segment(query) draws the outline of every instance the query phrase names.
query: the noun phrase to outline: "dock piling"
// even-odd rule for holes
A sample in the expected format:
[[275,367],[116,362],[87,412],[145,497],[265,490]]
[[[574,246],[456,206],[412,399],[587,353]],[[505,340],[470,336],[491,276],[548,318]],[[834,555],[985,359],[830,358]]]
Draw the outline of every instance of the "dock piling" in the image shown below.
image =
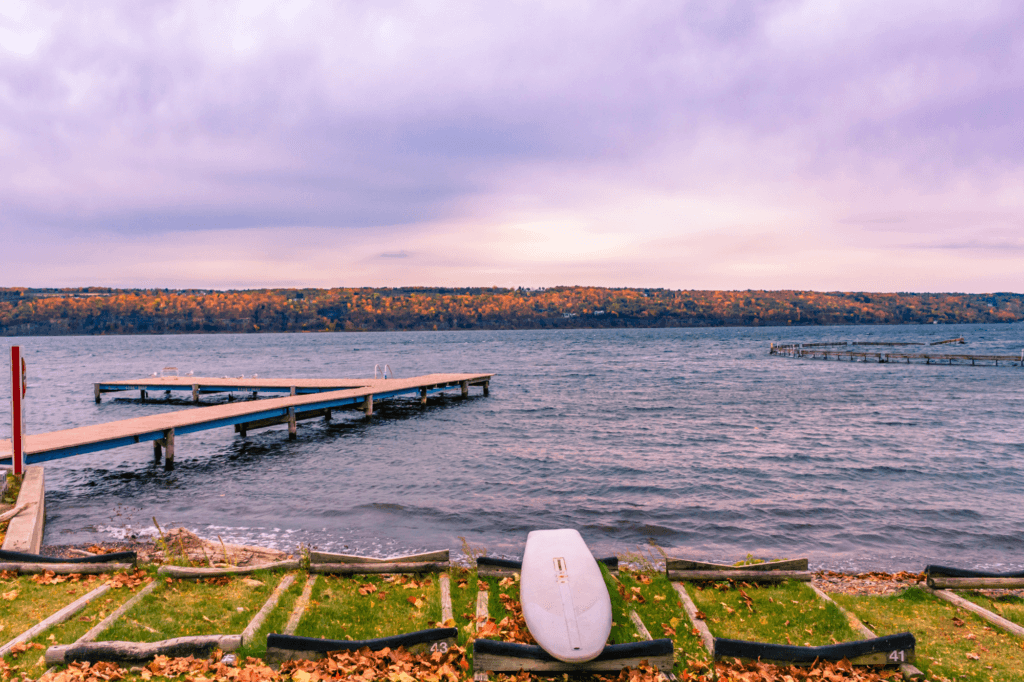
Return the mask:
[[193,402],[198,403],[199,401],[199,384],[192,384],[192,398]]
[[373,396],[374,395],[370,394],[364,397],[363,404],[364,415],[367,417],[371,417],[373,414]]
[[288,409],[288,422],[289,440],[295,440],[297,437],[297,424],[295,408],[290,406]]
[[420,405],[424,407],[427,403],[427,387],[420,387]]
[[483,381],[483,394],[485,397],[489,396],[489,381],[485,381],[484,383]]
[[464,380],[460,382],[461,390],[461,395],[463,398],[468,397],[469,393],[469,386],[468,381]]
[[164,439],[163,439],[165,454],[164,453],[165,470],[170,471],[174,469],[174,456],[175,452],[174,441],[174,429],[172,428],[164,431]]
[[99,383],[94,383],[94,398],[96,403],[101,403],[101,392]]

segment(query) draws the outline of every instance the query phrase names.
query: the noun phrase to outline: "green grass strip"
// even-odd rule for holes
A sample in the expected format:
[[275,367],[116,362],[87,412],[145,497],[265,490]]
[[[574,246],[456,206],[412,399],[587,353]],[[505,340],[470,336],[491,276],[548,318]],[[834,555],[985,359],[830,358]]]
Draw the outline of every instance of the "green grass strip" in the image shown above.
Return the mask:
[[917,588],[913,587],[900,594],[887,596],[856,596],[837,594],[829,595],[840,605],[853,613],[879,636],[910,630],[916,637],[916,666],[926,673],[932,682],[995,682],[1021,679],[1021,672],[1024,668],[1024,652],[1020,640],[989,625],[973,614],[938,599]]
[[166,579],[171,581],[145,598],[131,611],[99,637],[98,641],[121,641],[152,642],[176,637],[218,634],[240,634],[269,596],[282,577],[280,573],[257,572],[249,576],[209,579],[203,581]]
[[[724,638],[802,646],[819,646],[863,639],[863,635],[854,631],[842,613],[833,605],[823,601],[804,583],[793,581],[775,585],[759,585],[739,584],[730,588],[728,583],[687,584],[687,589],[698,609],[706,614],[708,627],[715,636]],[[749,606],[744,596],[749,597]]]
[[437,627],[441,618],[439,581],[436,574],[390,576],[322,576],[314,589],[309,608],[296,632],[297,636],[356,640],[371,639]]

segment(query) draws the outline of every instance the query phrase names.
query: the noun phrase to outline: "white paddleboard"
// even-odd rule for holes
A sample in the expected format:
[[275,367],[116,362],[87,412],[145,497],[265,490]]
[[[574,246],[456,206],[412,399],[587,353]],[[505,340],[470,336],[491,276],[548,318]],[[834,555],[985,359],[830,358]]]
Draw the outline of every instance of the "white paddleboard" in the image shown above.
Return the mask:
[[524,618],[530,632],[539,645],[554,658],[569,663],[582,663],[593,659],[601,653],[609,636],[612,623],[611,601],[599,566],[576,529],[535,530],[529,533],[522,562],[520,593]]

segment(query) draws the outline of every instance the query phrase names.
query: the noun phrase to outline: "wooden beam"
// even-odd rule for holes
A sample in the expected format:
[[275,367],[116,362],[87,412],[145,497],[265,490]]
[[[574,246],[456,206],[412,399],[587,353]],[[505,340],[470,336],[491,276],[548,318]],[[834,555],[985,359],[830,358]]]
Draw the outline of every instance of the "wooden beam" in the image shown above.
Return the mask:
[[667,571],[698,570],[741,571],[747,570],[764,571],[782,570],[799,571],[807,571],[809,566],[808,558],[773,561],[739,566],[673,558],[667,558],[666,567]]
[[983,619],[1004,630],[1019,637],[1024,637],[1024,628],[960,596],[942,589],[933,589],[926,586],[919,586],[924,590],[943,600],[974,613]]
[[714,581],[731,580],[762,583],[778,583],[793,580],[804,582],[811,582],[812,574],[808,571],[784,571],[780,570],[772,571],[742,570],[700,570],[672,571],[667,571],[669,580],[676,581]]
[[310,602],[312,592],[319,577],[319,574],[307,574],[305,584],[302,592],[295,605],[287,623],[282,634],[290,635],[294,635]]
[[173,427],[164,431],[164,443],[165,455],[164,453],[165,470],[172,471],[174,466],[175,448],[175,433]]
[[[486,590],[479,590],[477,595],[476,610],[476,627],[474,631],[479,629],[479,626],[487,621],[489,617],[489,592]],[[478,666],[474,661],[474,671],[473,678],[474,682],[486,682],[489,676],[486,670]]]
[[380,558],[312,551],[310,553],[310,564],[327,563],[340,563],[375,564],[409,562],[448,562],[450,557],[450,551],[446,549],[422,553],[381,559]]
[[21,574],[39,574],[49,571],[59,575],[67,575],[75,573],[84,574],[98,574],[131,569],[134,565],[126,563],[41,563],[19,562],[0,562],[0,571],[15,571]]
[[442,626],[447,627],[451,626],[454,622],[453,609],[451,595],[450,577],[448,573],[441,573],[439,576],[440,598],[441,604],[441,616]]
[[206,635],[200,636],[181,637],[149,643],[117,641],[91,642],[70,646],[64,652],[65,661],[110,661],[124,663],[144,662],[160,655],[171,657],[187,657],[206,658],[215,648],[227,652],[236,651],[241,645],[241,635]]
[[300,568],[300,562],[297,558],[283,561],[240,567],[226,567],[222,568],[204,567],[186,567],[167,565],[162,566],[157,570],[158,575],[183,579],[200,579],[212,577],[245,575],[264,570],[294,570]]
[[256,634],[269,614],[275,608],[284,592],[291,586],[295,578],[295,574],[287,574],[282,579],[260,610],[255,615],[243,631],[241,635],[243,645],[251,643]]
[[929,576],[927,581],[929,586],[936,589],[1017,589],[1024,588],[1024,577],[950,577],[934,575],[936,576]]
[[702,642],[705,648],[713,658],[714,655],[714,639],[706,623],[703,619],[698,617],[698,611],[694,603],[686,591],[684,585],[680,582],[672,582],[673,586],[678,594],[681,602],[693,626],[697,629]]
[[415,573],[442,572],[448,570],[449,566],[448,562],[406,562],[404,563],[353,564],[324,563],[320,564],[311,564],[309,570],[314,573],[348,575]]

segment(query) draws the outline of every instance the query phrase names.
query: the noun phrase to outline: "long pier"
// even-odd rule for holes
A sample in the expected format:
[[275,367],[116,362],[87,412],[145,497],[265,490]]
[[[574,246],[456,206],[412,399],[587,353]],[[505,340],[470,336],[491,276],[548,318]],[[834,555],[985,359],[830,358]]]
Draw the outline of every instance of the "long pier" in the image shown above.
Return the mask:
[[[227,390],[288,392],[288,396],[199,407],[101,424],[24,436],[25,464],[30,465],[145,442],[154,442],[154,455],[158,458],[163,454],[166,468],[173,468],[176,437],[215,428],[232,427],[244,437],[249,429],[288,423],[290,438],[295,439],[298,421],[318,417],[330,419],[333,409],[360,409],[367,416],[373,415],[374,402],[407,395],[419,396],[421,404],[426,404],[428,395],[459,388],[463,397],[469,396],[469,386],[480,386],[488,396],[491,374],[431,374],[412,378],[317,380],[287,379],[207,379],[165,377],[96,384],[93,391],[96,396],[114,390],[176,390],[167,386],[179,386],[198,395],[195,385],[207,391]],[[12,464],[13,456],[11,440],[0,440],[0,464]]]
[[991,365],[1024,366],[1024,349],[1019,356],[1011,355],[963,354],[852,350],[848,348],[862,346],[905,346],[922,344],[871,342],[826,342],[802,344],[782,344],[770,343],[769,355],[814,359],[887,363],[898,362],[906,363],[917,362],[926,364]]
[[94,398],[97,403],[101,402],[102,394],[135,390],[140,391],[140,398],[146,400],[151,392],[190,392],[193,402],[199,403],[201,395],[206,394],[244,392],[258,398],[259,393],[268,394],[299,395],[365,387],[377,381],[397,381],[393,379],[311,379],[223,377],[155,376],[142,379],[130,379],[94,383]]

